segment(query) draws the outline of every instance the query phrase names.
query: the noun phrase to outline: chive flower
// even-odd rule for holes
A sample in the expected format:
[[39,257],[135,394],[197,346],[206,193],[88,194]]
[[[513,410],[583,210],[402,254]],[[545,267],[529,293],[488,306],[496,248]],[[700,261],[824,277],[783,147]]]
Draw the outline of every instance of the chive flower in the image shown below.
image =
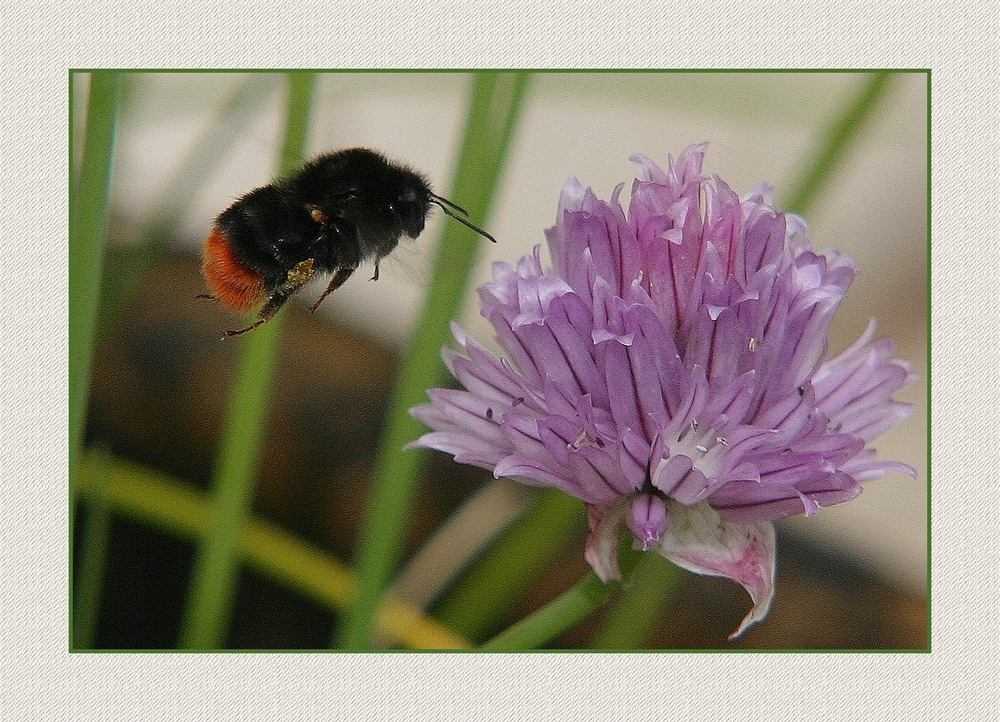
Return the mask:
[[590,528],[584,555],[602,581],[621,578],[616,553],[621,533],[631,533],[636,548],[657,553],[690,572],[730,578],[748,590],[753,606],[731,638],[767,616],[775,591],[775,520],[854,499],[862,490],[861,483],[894,470],[916,476],[908,465],[875,459],[870,442],[910,414],[911,406],[893,400],[891,395],[913,380],[908,364],[894,358],[891,339],[874,340],[874,322],[850,348],[829,358],[827,329],[856,272],[853,259],[834,251],[812,252],[802,218],[773,209],[771,187],[761,183],[741,199],[721,179],[701,174],[707,144],[689,146],[663,170],[642,154],[630,157],[637,170],[625,212],[620,184],[606,203],[572,177],[563,188],[555,226],[546,232],[552,267],[544,270],[538,245],[514,266],[495,262],[491,280],[478,288],[482,315],[491,323],[507,355],[497,357],[453,324],[453,334],[463,352],[442,351],[448,368],[465,390],[430,389],[430,403],[412,410],[432,430],[414,443],[529,485],[558,488],[586,503]]

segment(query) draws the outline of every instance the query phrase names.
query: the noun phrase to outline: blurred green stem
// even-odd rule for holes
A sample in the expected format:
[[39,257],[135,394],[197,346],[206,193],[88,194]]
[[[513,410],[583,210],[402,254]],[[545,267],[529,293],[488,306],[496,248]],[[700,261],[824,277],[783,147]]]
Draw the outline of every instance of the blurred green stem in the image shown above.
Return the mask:
[[[71,173],[71,234],[68,252],[69,273],[68,346],[68,471],[70,492],[69,535],[71,545],[74,538],[75,511],[73,507],[86,421],[104,251],[107,238],[111,176],[121,81],[118,73],[96,72],[91,74],[83,152],[78,179]],[[96,630],[107,545],[108,515],[99,493],[81,537],[81,551],[76,573],[70,566],[71,587],[74,591],[70,643],[73,648],[86,648],[92,646]]]
[[890,72],[878,72],[870,75],[855,100],[849,104],[827,132],[811,163],[791,187],[795,189],[783,207],[789,211],[799,214],[807,213],[835,172],[843,163],[854,141],[858,139],[869,120],[875,115],[888,91],[894,74]]
[[559,490],[548,489],[540,492],[530,509],[477,561],[446,596],[436,611],[436,616],[458,633],[473,640],[479,639],[499,622],[521,595],[537,578],[544,566],[560,548],[560,544],[574,528],[586,526],[582,502]]
[[527,650],[539,648],[587,617],[619,590],[620,584],[616,582],[603,583],[594,573],[590,573],[583,580],[552,602],[522,620],[482,645],[480,649],[485,651],[518,650]]
[[127,307],[130,299],[146,280],[154,264],[165,252],[176,236],[181,219],[185,217],[192,200],[202,191],[206,183],[213,178],[221,160],[243,134],[245,129],[258,115],[256,111],[278,85],[270,74],[255,73],[247,76],[215,110],[207,131],[184,155],[177,163],[177,170],[163,185],[153,214],[136,233],[139,242],[127,244],[108,256],[102,280],[100,306],[97,321],[96,337],[101,339],[110,333]]
[[[425,453],[418,451],[404,451],[402,446],[417,439],[423,426],[409,415],[409,408],[426,401],[426,390],[441,384],[445,374],[440,358],[440,348],[449,340],[449,323],[458,313],[466,296],[478,249],[474,233],[457,222],[445,226],[425,304],[409,348],[400,365],[389,406],[388,424],[382,438],[373,478],[371,494],[362,524],[356,563],[359,585],[357,602],[349,611],[333,641],[348,650],[371,647],[374,612],[403,551],[410,508]],[[489,213],[529,76],[522,73],[476,73],[463,143],[450,198],[468,210],[473,222],[481,222]]]
[[89,464],[90,468],[78,475],[74,493],[79,496],[82,477],[89,475],[93,480],[89,489],[86,520],[80,534],[79,551],[76,560],[78,571],[74,576],[73,603],[73,620],[70,649],[79,650],[94,648],[100,609],[100,601],[104,581],[111,517],[108,497],[110,456],[106,449],[98,448],[88,456],[80,456],[84,464]]
[[[234,391],[212,482],[211,515],[195,557],[192,579],[181,627],[180,646],[187,648],[219,648],[225,643],[236,593],[239,568],[239,539],[250,513],[258,473],[283,316],[280,315],[242,338]],[[286,174],[303,160],[316,76],[310,73],[290,73],[284,144],[278,170],[280,175]]]
[[678,590],[684,571],[656,553],[643,553],[637,562],[628,586],[618,595],[592,640],[590,646],[597,649],[614,649],[627,650],[643,648],[646,644],[651,632],[660,625],[663,611],[667,608]]
[[98,305],[103,256],[107,235],[111,173],[119,98],[120,78],[118,73],[96,72],[91,74],[84,147],[78,181],[73,184],[72,234],[69,245],[68,381],[69,405],[69,474],[71,489],[76,473],[77,461],[83,438],[93,354],[94,330]]

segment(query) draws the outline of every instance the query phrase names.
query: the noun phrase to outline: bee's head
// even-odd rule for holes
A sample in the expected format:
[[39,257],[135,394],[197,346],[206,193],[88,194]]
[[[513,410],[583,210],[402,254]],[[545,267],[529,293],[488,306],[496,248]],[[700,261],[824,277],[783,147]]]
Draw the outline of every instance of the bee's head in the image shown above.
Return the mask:
[[400,191],[397,197],[390,205],[389,209],[394,218],[398,221],[402,233],[411,238],[416,238],[424,230],[426,218],[430,207],[430,193],[425,184],[408,183]]

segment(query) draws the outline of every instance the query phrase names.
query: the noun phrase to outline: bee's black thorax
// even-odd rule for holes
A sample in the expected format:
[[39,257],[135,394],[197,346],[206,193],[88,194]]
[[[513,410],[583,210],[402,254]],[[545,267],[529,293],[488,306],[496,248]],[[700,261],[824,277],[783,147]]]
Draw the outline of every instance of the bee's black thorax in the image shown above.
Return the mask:
[[329,240],[334,245],[356,245],[357,260],[384,257],[394,249],[403,235],[414,238],[422,232],[429,207],[430,187],[420,175],[402,166],[392,164],[379,154],[366,149],[349,149],[319,157],[308,163],[296,174],[282,184],[293,195],[320,210],[331,232]]

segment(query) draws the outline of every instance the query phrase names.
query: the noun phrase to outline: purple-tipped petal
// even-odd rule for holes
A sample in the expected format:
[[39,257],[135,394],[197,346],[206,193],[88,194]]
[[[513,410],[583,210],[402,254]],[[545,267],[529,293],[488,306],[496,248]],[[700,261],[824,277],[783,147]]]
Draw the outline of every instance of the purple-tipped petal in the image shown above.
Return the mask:
[[626,520],[626,524],[635,537],[643,551],[648,551],[653,543],[657,541],[663,533],[667,523],[667,507],[662,497],[651,494],[640,494],[633,498]]

